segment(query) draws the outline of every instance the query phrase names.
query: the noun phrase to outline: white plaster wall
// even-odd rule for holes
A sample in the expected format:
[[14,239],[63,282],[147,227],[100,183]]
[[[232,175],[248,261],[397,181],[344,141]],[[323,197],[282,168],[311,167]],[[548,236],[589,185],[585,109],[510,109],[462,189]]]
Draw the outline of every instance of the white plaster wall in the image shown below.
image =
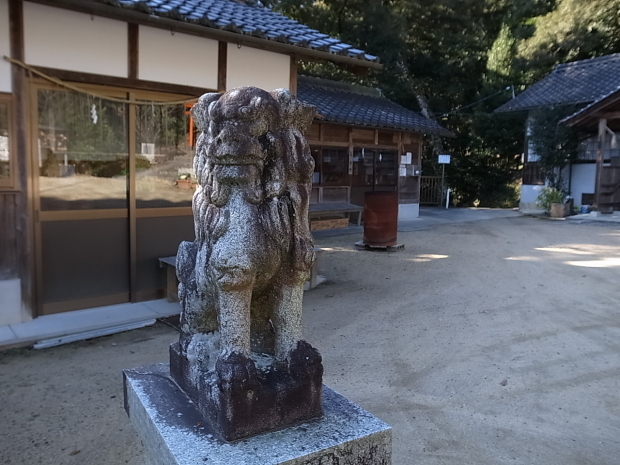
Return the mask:
[[419,218],[419,204],[415,203],[416,204],[399,204],[398,217],[398,221],[404,221],[411,220]]
[[28,2],[24,2],[24,27],[25,61],[29,64],[57,69],[120,77],[128,77],[128,28],[125,22],[90,15]]
[[596,165],[594,162],[589,164],[575,164],[572,166],[571,187],[571,195],[574,199],[574,206],[581,206],[581,197],[583,193],[594,193],[595,189]]
[[0,0],[0,92],[5,92],[10,93],[12,88],[11,85],[11,65],[2,58],[5,56],[11,56],[10,49],[9,19],[8,16],[8,0]]
[[542,185],[522,185],[521,190],[520,209],[533,209],[538,208],[536,205],[536,200],[541,190],[546,186]]
[[10,279],[8,280],[0,280],[0,326],[19,323],[24,321],[21,310],[21,298],[20,279]]
[[244,46],[240,48],[235,43],[229,43],[227,53],[227,90],[237,87],[244,86],[254,86],[269,91],[279,88],[290,89],[290,72],[291,58],[289,55],[271,52]]
[[140,26],[139,33],[138,73],[140,79],[144,80],[200,87],[217,90],[218,62],[218,41],[180,33],[172,34],[170,30],[154,28],[146,26]]

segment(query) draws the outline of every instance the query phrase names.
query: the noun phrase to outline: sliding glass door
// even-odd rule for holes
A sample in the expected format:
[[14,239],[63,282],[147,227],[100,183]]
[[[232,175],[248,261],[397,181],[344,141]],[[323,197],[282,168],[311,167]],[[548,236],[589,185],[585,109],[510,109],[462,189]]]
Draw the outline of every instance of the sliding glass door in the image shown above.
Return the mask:
[[34,170],[37,175],[38,195],[35,202],[39,251],[38,297],[40,310],[45,314],[74,309],[125,302],[129,301],[128,221],[128,104],[109,101],[66,90],[37,89],[37,121],[34,151]]
[[160,297],[165,286],[163,270],[159,269],[158,258],[175,254],[181,240],[193,240],[193,222],[191,214],[191,198],[196,184],[192,166],[193,150],[193,130],[186,105],[180,104],[161,105],[154,100],[137,100],[134,94],[106,89],[110,98],[99,98],[91,94],[41,86],[34,91],[32,150],[38,314],[47,314]]

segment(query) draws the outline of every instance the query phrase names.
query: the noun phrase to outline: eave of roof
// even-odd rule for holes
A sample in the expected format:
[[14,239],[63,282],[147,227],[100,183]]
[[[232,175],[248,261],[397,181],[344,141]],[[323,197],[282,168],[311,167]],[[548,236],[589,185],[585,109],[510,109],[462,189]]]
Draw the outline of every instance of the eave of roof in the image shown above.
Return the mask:
[[450,137],[456,137],[453,133],[439,125],[436,121],[428,119],[416,112],[407,109],[381,96],[379,90],[337,82],[300,76],[297,91],[298,97],[303,101],[316,107],[323,121],[373,128],[382,128]]
[[620,107],[620,83],[615,89],[588,105],[560,121],[560,122],[569,126],[577,126],[588,127],[593,125],[598,121],[599,117],[603,117],[602,112],[609,110],[616,110],[616,107]]
[[526,111],[545,106],[559,106],[589,103],[594,101],[616,88],[620,82],[620,53],[606,56],[557,65],[551,73],[508,102],[496,109],[495,113],[522,111]]
[[177,31],[217,38],[228,41],[265,48],[269,48],[303,57],[326,60],[362,68],[380,69],[384,66],[379,63],[379,58],[304,25],[264,7],[231,0],[34,0],[36,2],[97,15],[137,22],[143,24],[169,28]]

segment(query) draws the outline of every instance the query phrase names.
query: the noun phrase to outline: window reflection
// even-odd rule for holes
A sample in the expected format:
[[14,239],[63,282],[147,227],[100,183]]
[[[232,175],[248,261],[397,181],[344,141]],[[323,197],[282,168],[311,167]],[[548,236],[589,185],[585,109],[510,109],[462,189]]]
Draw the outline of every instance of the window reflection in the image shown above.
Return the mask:
[[320,171],[320,160],[321,148],[311,148],[311,154],[313,158],[314,162],[314,171],[312,177],[312,184],[320,184],[321,180]]
[[397,153],[393,151],[378,151],[375,161],[376,167],[376,179],[375,181],[377,186],[392,186],[396,185],[398,179],[397,172]]
[[4,184],[8,184],[11,178],[11,164],[9,138],[9,106],[7,102],[0,101],[0,185]]
[[375,151],[362,148],[360,149],[354,149],[353,160],[353,186],[373,186],[374,182],[374,163]]
[[397,165],[397,151],[375,150],[371,150],[363,148],[355,148],[353,158],[353,185],[358,187],[365,186],[395,186],[398,180]]
[[137,105],[136,142],[136,192],[138,208],[150,208],[191,206],[192,195],[196,187],[196,179],[193,167],[193,143],[194,127],[189,112],[191,105],[176,104],[172,105],[145,105]]
[[123,208],[127,208],[127,180],[128,166],[126,105],[99,99],[85,94],[56,90],[38,90],[38,142],[39,188],[42,211]]
[[322,170],[321,177],[321,184],[326,185],[326,184],[335,185],[347,184],[348,158],[348,153],[347,149],[324,148],[322,151],[322,161],[321,166]]

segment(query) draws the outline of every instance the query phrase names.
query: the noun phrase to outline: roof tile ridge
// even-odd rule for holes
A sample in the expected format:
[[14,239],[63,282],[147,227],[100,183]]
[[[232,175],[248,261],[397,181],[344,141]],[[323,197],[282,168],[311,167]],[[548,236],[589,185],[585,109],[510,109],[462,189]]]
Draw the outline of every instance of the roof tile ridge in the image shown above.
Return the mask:
[[591,65],[596,62],[603,62],[620,60],[620,53],[611,54],[597,57],[596,57],[564,63],[558,64],[552,72],[553,73],[562,69],[570,68],[574,68]]
[[364,86],[360,84],[354,84],[344,81],[339,81],[311,76],[300,75],[300,85],[316,88],[323,90],[345,93],[350,94],[367,97],[371,97],[384,100],[387,100],[381,89],[375,88],[368,86]]

